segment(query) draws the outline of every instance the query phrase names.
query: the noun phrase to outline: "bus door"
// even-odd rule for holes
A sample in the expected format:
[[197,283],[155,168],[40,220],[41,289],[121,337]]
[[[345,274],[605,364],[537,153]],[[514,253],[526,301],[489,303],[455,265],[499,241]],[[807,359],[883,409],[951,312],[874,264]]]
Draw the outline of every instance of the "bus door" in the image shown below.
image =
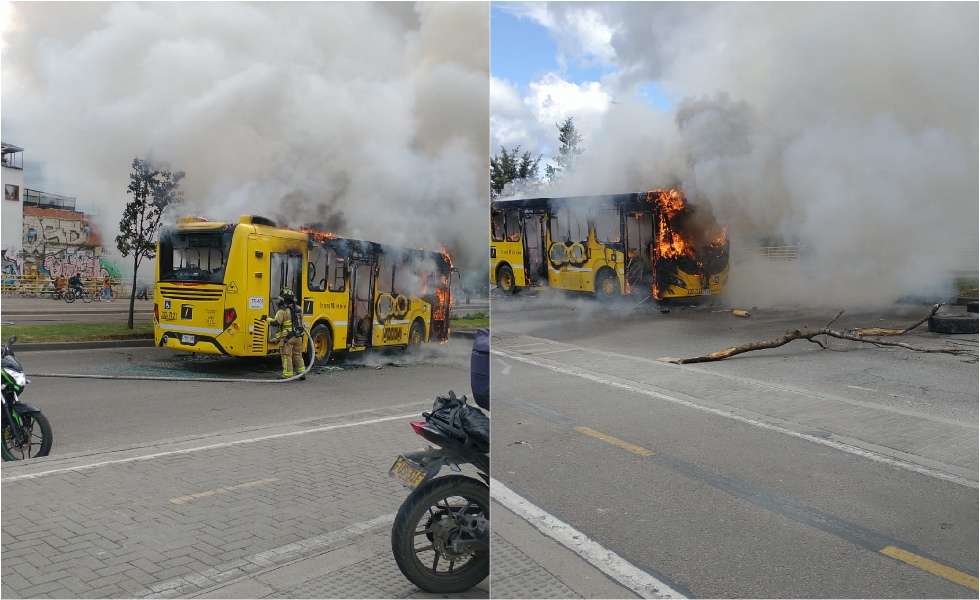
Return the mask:
[[[375,346],[403,344],[407,339],[407,322],[404,318],[407,311],[400,311],[397,300],[398,294],[395,288],[396,264],[396,257],[389,252],[380,257],[377,271],[376,290],[374,302],[375,315],[376,321],[382,326],[374,329],[372,339]],[[401,267],[398,271],[406,270]],[[407,304],[407,298],[403,301]]]
[[547,281],[547,268],[545,258],[545,247],[546,239],[544,214],[527,213],[524,217],[524,233],[525,271],[529,285],[539,285]]
[[[570,290],[580,290],[591,289],[591,269],[587,267],[588,257],[587,247],[589,232],[587,211],[583,209],[571,210],[565,205],[554,210],[550,220],[550,245],[548,249],[549,261],[553,267],[549,272],[549,283],[554,287]],[[588,279],[589,287],[585,286]]]
[[626,274],[631,290],[644,294],[652,289],[654,278],[655,238],[652,212],[626,212]]
[[351,259],[351,305],[349,329],[350,346],[365,347],[372,345],[372,336],[375,298],[375,261],[364,257]]
[[[299,306],[303,307],[302,289],[303,291],[302,280],[307,271],[306,262],[301,252],[292,250],[285,253],[279,253],[273,252],[269,253],[267,301],[267,313],[270,319],[274,317],[278,309],[276,302],[283,288],[292,290]],[[270,342],[274,339],[276,332],[275,328],[270,328]]]

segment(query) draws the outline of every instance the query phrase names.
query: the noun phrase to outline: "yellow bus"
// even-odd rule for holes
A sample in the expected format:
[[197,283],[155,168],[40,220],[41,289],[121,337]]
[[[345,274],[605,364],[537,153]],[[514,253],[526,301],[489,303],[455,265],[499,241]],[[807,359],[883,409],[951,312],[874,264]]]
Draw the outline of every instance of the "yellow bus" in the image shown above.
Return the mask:
[[680,190],[662,189],[641,193],[569,197],[496,200],[491,203],[491,242],[490,281],[505,293],[515,293],[524,287],[546,287],[587,292],[603,297],[630,295],[658,300],[690,299],[721,294],[727,284],[728,274],[729,243],[725,227],[718,225],[709,208],[691,207]]
[[324,365],[334,352],[361,351],[371,348],[399,346],[413,349],[428,341],[446,341],[449,336],[452,264],[448,253],[396,247],[373,242],[334,237],[328,234],[278,228],[274,222],[261,216],[242,215],[238,222],[213,222],[200,218],[184,218],[161,232],[157,248],[157,271],[154,301],[154,329],[156,346],[177,350],[244,357],[278,354],[278,347],[264,317],[273,317],[276,311],[274,303],[283,287],[293,290],[302,308],[308,337],[307,362]]

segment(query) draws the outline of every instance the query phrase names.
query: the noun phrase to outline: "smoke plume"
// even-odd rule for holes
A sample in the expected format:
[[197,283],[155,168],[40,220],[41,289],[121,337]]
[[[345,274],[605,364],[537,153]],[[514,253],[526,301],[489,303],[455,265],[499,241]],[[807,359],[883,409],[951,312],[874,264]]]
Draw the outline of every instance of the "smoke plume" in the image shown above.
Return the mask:
[[112,240],[124,205],[131,160],[138,156],[161,161],[186,172],[184,212],[218,220],[237,220],[240,214],[260,214],[292,227],[313,223],[335,228],[338,235],[435,250],[446,245],[463,273],[486,269],[486,211],[488,180],[488,5],[484,3],[48,3],[14,2],[2,37],[3,140],[24,147],[27,186],[79,198],[79,206],[98,213],[104,237]]
[[[562,49],[571,44],[557,31],[586,9],[612,32],[607,50],[585,56],[615,66],[601,83],[617,101],[604,112],[601,125],[585,134],[580,162],[549,195],[599,194],[681,185],[693,203],[710,203],[718,219],[729,224],[733,241],[732,300],[758,306],[781,301],[815,305],[877,305],[910,295],[950,291],[950,271],[966,271],[976,277],[978,220],[978,5],[969,3],[550,3],[544,5]],[[755,247],[765,243],[802,243],[799,267],[785,271],[755,263]],[[638,85],[655,80],[674,101],[672,113],[657,112],[644,102],[629,100]]]

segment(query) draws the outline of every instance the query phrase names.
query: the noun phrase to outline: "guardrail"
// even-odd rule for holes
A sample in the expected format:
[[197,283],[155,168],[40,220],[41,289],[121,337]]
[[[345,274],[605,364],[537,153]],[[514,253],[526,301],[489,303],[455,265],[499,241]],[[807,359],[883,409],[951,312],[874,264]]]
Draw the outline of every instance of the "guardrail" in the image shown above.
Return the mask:
[[[54,282],[49,276],[31,276],[4,274],[0,280],[3,296],[8,296],[32,298],[55,298]],[[121,278],[110,278],[110,285],[118,298],[129,298],[132,290],[132,280]],[[82,277],[82,288],[89,291],[97,298],[102,294],[102,279]],[[152,297],[154,290],[152,284],[147,290],[148,297]],[[67,288],[67,277],[64,284]]]
[[758,248],[758,254],[769,261],[782,262],[790,262],[799,260],[799,246],[776,246],[774,247],[762,247]]

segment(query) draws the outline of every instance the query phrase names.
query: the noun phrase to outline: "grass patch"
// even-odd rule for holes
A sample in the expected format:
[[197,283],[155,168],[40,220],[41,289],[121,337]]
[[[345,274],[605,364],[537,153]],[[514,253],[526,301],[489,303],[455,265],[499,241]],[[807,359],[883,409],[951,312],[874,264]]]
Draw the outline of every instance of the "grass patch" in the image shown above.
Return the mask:
[[64,323],[62,324],[43,325],[5,326],[0,333],[0,337],[5,341],[12,335],[16,335],[19,343],[91,341],[137,339],[149,339],[153,337],[153,323],[134,323],[134,329],[130,330],[125,323]]
[[458,328],[462,327],[467,328],[488,328],[490,325],[490,318],[488,314],[484,313],[473,313],[473,314],[461,316],[451,315],[450,320],[451,327]]
[[978,288],[980,288],[980,281],[975,278],[959,278],[955,280],[954,284],[957,290],[957,296],[965,298],[978,298]]

